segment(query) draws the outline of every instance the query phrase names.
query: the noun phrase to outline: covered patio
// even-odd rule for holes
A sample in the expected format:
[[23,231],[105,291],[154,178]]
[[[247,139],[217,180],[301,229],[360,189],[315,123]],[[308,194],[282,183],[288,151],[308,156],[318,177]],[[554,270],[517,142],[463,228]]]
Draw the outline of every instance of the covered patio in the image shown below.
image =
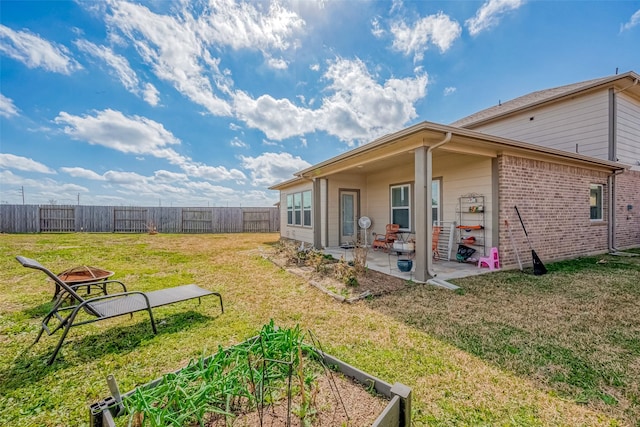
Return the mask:
[[[433,260],[433,270],[436,275],[435,278],[446,281],[446,280],[462,278],[491,272],[488,267],[478,268],[477,263],[465,262],[456,262],[454,253],[450,261],[445,256],[441,259]],[[408,280],[415,280],[415,261],[411,272],[401,272],[397,266],[398,255],[392,251],[387,252],[380,250],[374,250],[370,247],[368,247],[366,267],[370,269],[392,276]],[[343,258],[348,262],[353,260],[354,256],[354,249],[341,247],[326,247],[323,252],[332,256],[337,259]]]

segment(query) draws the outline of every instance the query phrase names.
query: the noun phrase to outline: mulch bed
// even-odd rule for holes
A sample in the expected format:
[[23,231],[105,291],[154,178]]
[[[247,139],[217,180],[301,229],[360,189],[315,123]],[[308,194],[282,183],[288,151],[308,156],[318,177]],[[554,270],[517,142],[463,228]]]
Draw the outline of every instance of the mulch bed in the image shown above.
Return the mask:
[[288,263],[287,259],[274,252],[264,256],[278,266],[293,274],[295,274],[305,279],[312,285],[340,301],[348,302],[352,302],[369,297],[374,297],[396,292],[411,286],[412,282],[377,271],[373,270],[367,270],[365,274],[357,277],[358,286],[349,286],[333,277],[331,273],[332,270],[330,266],[322,273],[316,272],[312,267],[306,266],[300,266]]

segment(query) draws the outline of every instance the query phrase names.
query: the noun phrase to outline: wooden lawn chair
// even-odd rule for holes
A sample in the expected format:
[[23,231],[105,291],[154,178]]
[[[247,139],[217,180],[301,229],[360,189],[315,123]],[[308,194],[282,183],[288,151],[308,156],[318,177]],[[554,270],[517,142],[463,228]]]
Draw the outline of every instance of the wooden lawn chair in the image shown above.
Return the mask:
[[[74,288],[63,281],[56,275],[35,260],[17,255],[16,259],[25,267],[40,270],[52,279],[62,290],[58,295],[51,310],[43,319],[40,330],[34,344],[38,342],[45,330],[50,336],[60,329],[64,329],[55,349],[48,362],[50,366],[55,359],[71,327],[92,323],[97,321],[127,314],[131,315],[136,312],[145,310],[148,312],[153,332],[157,334],[152,308],[197,298],[212,295],[216,295],[219,299],[222,313],[224,311],[222,298],[219,293],[207,290],[193,284],[174,287],[150,292],[128,291],[123,283],[115,280],[107,281],[109,283],[115,283],[120,285],[124,291],[118,293],[106,294],[106,283],[102,281],[93,283],[105,291],[105,295],[81,297]],[[77,316],[82,312],[87,313],[91,318],[76,321]],[[54,319],[58,322],[56,326],[50,329],[48,324]],[[84,283],[83,286],[92,287],[92,283]],[[71,301],[69,306],[64,304],[67,299]]]

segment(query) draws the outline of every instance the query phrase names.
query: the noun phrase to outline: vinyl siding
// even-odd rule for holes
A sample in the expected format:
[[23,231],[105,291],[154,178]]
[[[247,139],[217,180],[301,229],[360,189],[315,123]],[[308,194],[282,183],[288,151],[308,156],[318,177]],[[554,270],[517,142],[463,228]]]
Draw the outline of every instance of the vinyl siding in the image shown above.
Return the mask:
[[352,174],[339,174],[341,175],[331,176],[328,180],[328,207],[327,211],[328,227],[328,247],[334,247],[339,246],[340,207],[339,204],[339,192],[341,189],[348,190],[360,190],[360,205],[359,216],[366,215],[363,209],[363,201],[366,197],[366,182],[363,176]]
[[539,108],[533,111],[525,112],[491,123],[475,127],[471,129],[489,134],[513,139],[571,152],[578,153],[604,159],[608,159],[608,132],[609,104],[607,91],[600,91],[595,93],[579,96],[563,102]]
[[[414,165],[412,163],[405,168],[384,170],[376,174],[370,175],[367,180],[367,184],[369,188],[368,195],[366,202],[366,211],[372,220],[371,232],[384,233],[386,224],[390,223],[390,185],[405,184],[411,184],[412,194],[414,190]],[[415,201],[411,200],[412,209]]]
[[494,245],[491,238],[493,230],[491,218],[494,211],[492,204],[492,162],[491,158],[456,154],[448,154],[443,156],[439,156],[434,159],[434,176],[442,178],[443,208],[443,221],[448,222],[459,221],[457,212],[458,208],[459,197],[470,193],[474,193],[485,196],[485,207],[484,219],[486,246],[487,251]]
[[640,101],[634,99],[623,93],[617,94],[617,121],[616,125],[617,131],[617,157],[620,162],[628,165],[632,165],[634,170],[640,170],[640,165],[637,164],[640,159]]
[[[491,247],[491,223],[490,219],[492,214],[491,197],[492,182],[491,175],[491,158],[442,152],[434,155],[432,176],[442,180],[442,187],[443,203],[442,210],[444,222],[458,221],[456,212],[459,197],[472,192],[485,195],[485,220],[487,248]],[[372,239],[371,232],[384,233],[385,227],[390,221],[390,185],[411,183],[412,189],[412,212],[415,216],[415,209],[414,164],[409,164],[406,168],[387,170],[367,176],[367,186],[368,190],[366,199],[363,198],[361,213],[368,216],[372,219],[372,225],[368,239]],[[415,230],[415,218],[412,218],[412,225]]]
[[[289,187],[285,190],[280,191],[280,213],[281,235],[282,237],[311,244],[313,244],[313,227],[292,226],[287,224],[287,195],[290,194],[309,190],[313,190],[311,182],[306,182],[301,184]],[[313,212],[313,206],[312,208],[312,214]],[[313,223],[313,217],[312,219],[312,225]]]

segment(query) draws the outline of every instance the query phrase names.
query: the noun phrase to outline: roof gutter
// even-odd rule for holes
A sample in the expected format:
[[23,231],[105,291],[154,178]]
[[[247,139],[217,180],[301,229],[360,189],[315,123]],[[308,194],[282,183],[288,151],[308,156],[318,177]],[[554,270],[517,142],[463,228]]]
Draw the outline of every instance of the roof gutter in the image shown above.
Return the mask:
[[624,91],[632,87],[637,85],[639,83],[639,79],[637,78],[635,78],[633,83],[632,84],[625,87],[616,91],[615,92],[615,93],[619,93]]
[[434,277],[437,275],[433,270],[433,256],[432,252],[433,236],[433,209],[431,209],[431,204],[433,199],[432,188],[432,165],[433,151],[438,148],[451,141],[452,137],[452,132],[448,130],[444,139],[437,143],[428,147],[426,151],[426,166],[425,170],[426,176],[426,201],[427,205],[426,212],[427,231],[426,236],[426,271],[429,276]]

